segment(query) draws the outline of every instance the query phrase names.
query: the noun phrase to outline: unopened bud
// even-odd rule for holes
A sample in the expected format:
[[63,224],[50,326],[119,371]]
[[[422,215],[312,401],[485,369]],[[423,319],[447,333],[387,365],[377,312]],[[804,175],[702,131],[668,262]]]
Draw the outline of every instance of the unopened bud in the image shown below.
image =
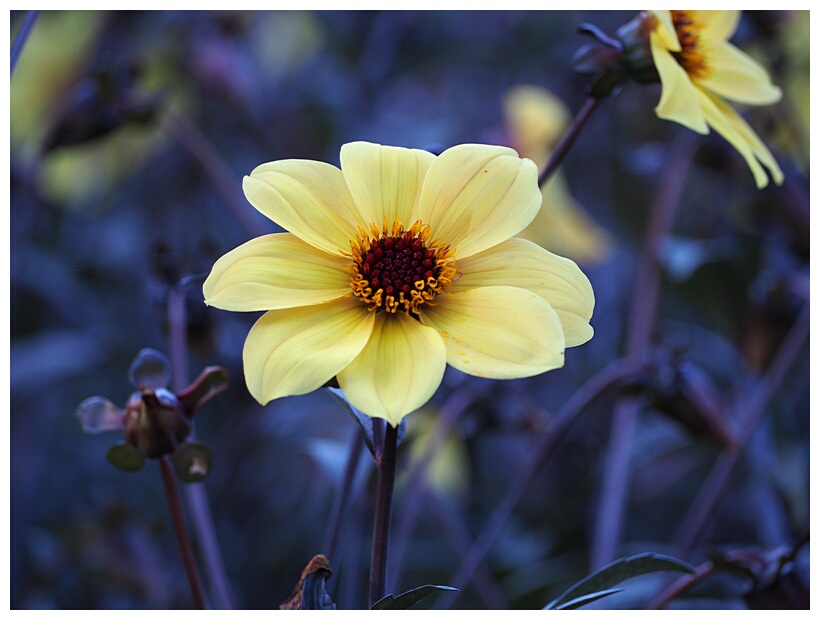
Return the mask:
[[656,83],[660,80],[650,46],[649,35],[655,25],[656,18],[651,14],[642,10],[636,17],[619,28],[617,32],[617,36],[623,47],[621,59],[630,76],[638,83]]

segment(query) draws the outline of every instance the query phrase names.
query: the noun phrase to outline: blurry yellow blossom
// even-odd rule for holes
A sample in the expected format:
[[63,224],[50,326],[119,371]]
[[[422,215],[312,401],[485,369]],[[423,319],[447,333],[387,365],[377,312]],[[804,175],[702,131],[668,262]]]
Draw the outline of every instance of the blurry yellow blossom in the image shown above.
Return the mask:
[[424,151],[357,142],[341,147],[341,168],[313,160],[285,160],[262,164],[244,179],[243,188],[252,206],[290,232],[267,235],[251,240],[217,260],[203,287],[206,304],[232,311],[267,311],[250,330],[242,353],[249,392],[262,404],[277,398],[311,392],[335,377],[349,402],[365,413],[398,425],[402,418],[427,402],[439,386],[447,363],[468,374],[499,379],[533,376],[564,365],[564,348],[579,345],[592,338],[591,317],[595,298],[588,280],[575,264],[522,239],[510,239],[530,223],[541,205],[536,166],[509,148],[481,145],[459,145],[436,156]]
[[[531,224],[518,235],[559,254],[564,255],[583,264],[589,264],[603,259],[609,251],[610,242],[608,234],[597,225],[570,193],[565,177],[559,170],[542,188],[543,203],[541,209]],[[517,86],[507,93],[504,103],[505,122],[511,134],[512,145],[522,156],[532,159],[541,170],[545,166],[553,148],[571,121],[569,110],[560,99],[545,89],[533,86]]]
[[758,188],[768,186],[768,177],[763,167],[767,167],[776,184],[783,183],[783,174],[772,154],[750,127],[725,100],[751,105],[765,105],[777,102],[781,97],[781,90],[772,84],[766,71],[760,64],[727,41],[736,31],[740,16],[740,11],[651,11],[646,16],[651,51],[662,85],[662,95],[656,111],[659,117],[680,123],[699,133],[707,134],[710,126],[724,137],[744,158],[752,171]]

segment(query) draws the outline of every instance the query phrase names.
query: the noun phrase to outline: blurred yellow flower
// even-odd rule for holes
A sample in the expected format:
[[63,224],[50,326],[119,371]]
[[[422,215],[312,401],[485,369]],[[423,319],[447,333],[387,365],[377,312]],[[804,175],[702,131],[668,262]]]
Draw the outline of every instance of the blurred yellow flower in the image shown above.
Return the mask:
[[510,239],[534,218],[541,204],[536,165],[509,148],[481,145],[458,145],[436,156],[424,151],[357,142],[341,147],[341,168],[313,160],[285,160],[262,164],[243,180],[243,189],[252,206],[290,232],[266,235],[252,240],[219,258],[202,288],[207,305],[234,311],[268,310],[250,330],[242,353],[249,392],[262,404],[279,397],[309,393],[336,377],[348,400],[363,412],[397,425],[404,416],[425,404],[439,386],[447,363],[471,375],[502,379],[532,376],[564,365],[564,348],[579,345],[590,339],[594,295],[588,280],[575,264],[522,239]]
[[[601,260],[607,256],[611,244],[609,236],[571,195],[565,178],[559,170],[542,187],[543,206],[532,222],[517,236],[534,242],[543,247],[583,264],[590,264]],[[522,156],[533,160],[540,170],[545,166],[555,145],[572,119],[564,102],[547,90],[536,86],[521,85],[513,88],[505,95],[504,110],[505,123],[510,133],[511,144]]]
[[736,31],[740,16],[740,11],[651,11],[648,15],[649,38],[652,55],[662,83],[662,95],[656,111],[659,117],[680,123],[701,134],[707,134],[710,126],[724,137],[743,156],[753,173],[758,189],[768,185],[768,177],[763,167],[767,167],[776,184],[783,183],[783,174],[772,154],[752,129],[725,100],[751,105],[765,105],[777,102],[781,97],[781,90],[772,84],[766,71],[760,64],[727,41]]

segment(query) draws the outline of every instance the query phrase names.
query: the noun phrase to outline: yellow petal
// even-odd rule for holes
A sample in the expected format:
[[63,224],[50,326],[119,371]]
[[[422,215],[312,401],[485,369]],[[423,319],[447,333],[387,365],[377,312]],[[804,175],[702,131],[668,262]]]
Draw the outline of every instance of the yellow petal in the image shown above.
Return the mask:
[[320,305],[269,311],[256,322],[248,334],[243,351],[243,358],[246,382],[251,395],[263,405],[276,398],[307,393],[320,387],[337,374],[359,354],[367,342],[373,327],[374,317],[358,299],[345,298]]
[[592,337],[593,330],[589,323],[595,303],[593,290],[587,278],[573,261],[551,253],[524,239],[511,239],[481,253],[460,261],[458,265],[462,276],[448,289],[452,294],[488,286],[509,286],[523,288],[538,295],[548,302],[560,319],[565,336],[565,347],[581,345]]
[[455,256],[464,257],[477,253],[509,238],[519,232],[531,222],[541,205],[541,196],[537,181],[538,172],[534,163],[527,159],[520,159],[515,151],[504,147],[468,144],[456,146],[446,150],[431,165],[423,186],[420,205],[420,219],[431,226],[433,241],[438,240],[458,249]]
[[731,144],[744,157],[754,176],[758,190],[768,185],[769,179],[761,163],[768,168],[776,184],[781,184],[784,177],[782,171],[769,150],[752,129],[740,116],[734,109],[719,98],[705,91],[698,90],[702,108],[710,125]]
[[766,70],[752,58],[729,43],[723,43],[711,49],[707,58],[708,71],[705,76],[696,78],[696,82],[719,96],[742,103],[753,105],[767,105],[779,101],[782,95],[780,89],[772,84]]
[[506,286],[491,286],[438,297],[434,307],[423,306],[421,322],[436,329],[447,347],[447,363],[470,375],[499,379],[528,377],[563,366],[565,341],[561,321],[553,309],[543,298],[528,290]]
[[728,40],[733,36],[737,28],[740,18],[741,12],[737,10],[694,10],[689,12],[696,21],[702,25],[702,30],[701,35],[704,41],[716,42],[720,40]]
[[350,241],[355,238],[358,226],[365,225],[354,203],[340,169],[322,162],[305,160],[281,160],[260,165],[243,179],[243,189],[248,200],[255,208],[282,227],[308,243],[324,251],[339,255],[350,251]]
[[217,260],[203,286],[203,292],[206,304],[230,311],[256,311],[304,306],[336,299],[350,293],[350,276],[343,270],[350,260],[318,250],[290,233],[279,233],[264,236],[251,240],[229,252]]
[[371,337],[360,354],[338,374],[338,381],[345,395],[353,405],[368,415],[385,419],[394,426],[398,425],[404,416],[425,404],[433,395],[441,382],[446,365],[446,352],[441,338],[434,330],[403,314],[374,313],[376,320]]
[[343,173],[353,198],[365,221],[381,227],[385,218],[389,226],[397,220],[409,228],[418,217],[418,200],[426,172],[435,159],[434,155],[426,151],[373,144],[365,142],[354,142],[342,146],[340,159]]
[[708,127],[698,102],[697,92],[689,76],[683,68],[667,50],[661,45],[655,32],[650,34],[650,45],[654,61],[662,83],[662,92],[661,99],[655,111],[660,118],[680,123],[699,133],[708,134]]
[[504,97],[504,108],[505,124],[510,128],[512,143],[522,156],[532,159],[539,167],[546,164],[548,154],[569,124],[571,118],[569,110],[562,100],[548,90],[536,86],[520,85],[510,89]]
[[611,243],[610,236],[570,194],[565,177],[558,170],[542,188],[543,203],[541,208],[533,221],[517,236],[531,241],[544,248],[582,264],[591,264],[602,260],[609,254]]
[[660,11],[648,11],[658,20],[655,24],[654,33],[656,35],[658,43],[665,49],[670,51],[679,52],[681,48],[671,15],[671,11],[666,10]]

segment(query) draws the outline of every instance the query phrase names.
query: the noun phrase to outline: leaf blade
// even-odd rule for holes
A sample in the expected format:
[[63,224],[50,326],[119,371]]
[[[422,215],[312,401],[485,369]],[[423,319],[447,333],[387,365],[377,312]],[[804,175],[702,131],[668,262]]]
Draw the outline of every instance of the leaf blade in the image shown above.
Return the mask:
[[617,560],[590,575],[573,585],[559,597],[547,605],[544,609],[557,609],[569,602],[579,598],[609,590],[614,586],[627,579],[652,572],[665,571],[674,571],[691,573],[695,572],[695,568],[687,563],[672,557],[653,553],[645,553]]

